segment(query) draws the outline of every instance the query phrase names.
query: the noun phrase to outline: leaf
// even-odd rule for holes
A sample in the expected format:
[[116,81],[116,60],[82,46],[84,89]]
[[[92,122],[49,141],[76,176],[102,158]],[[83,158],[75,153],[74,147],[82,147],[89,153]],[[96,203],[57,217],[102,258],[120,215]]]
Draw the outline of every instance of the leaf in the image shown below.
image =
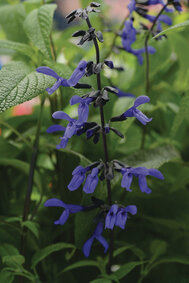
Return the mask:
[[154,36],[153,39],[154,39],[160,36],[161,35],[166,34],[172,31],[179,30],[177,29],[181,30],[179,29],[183,30],[185,28],[189,28],[189,20],[186,21],[182,23],[177,24],[169,28],[168,28]]
[[23,263],[24,265],[25,259],[22,255],[13,255],[11,256],[4,256],[2,259],[3,264],[5,264],[11,267],[16,268],[22,266]]
[[142,264],[145,262],[141,262],[141,261],[139,262],[130,262],[125,264],[120,267],[120,269],[115,272],[114,271],[114,275],[119,279],[122,279],[123,278],[137,266]]
[[130,154],[126,160],[125,158],[125,162],[131,166],[143,166],[147,168],[158,168],[162,166],[164,164],[171,161],[175,161],[180,159],[180,157],[179,153],[174,147],[165,145],[167,146],[161,146],[154,149],[151,149],[140,151],[137,153],[131,155]]
[[48,4],[42,6],[38,9],[33,10],[26,18],[25,22],[24,23],[24,28],[27,35],[30,40],[33,44],[39,48],[39,49],[46,57],[51,58],[50,38],[51,28],[52,30],[53,16],[54,12],[57,6],[56,4]]
[[14,279],[14,278],[13,274],[5,270],[1,270],[0,273],[0,282],[1,282],[4,283],[2,282],[12,283]]
[[14,246],[10,244],[2,244],[0,247],[0,255],[1,257],[6,256],[19,255],[19,251]]
[[[34,52],[33,48],[26,44],[12,41],[8,40],[0,40],[0,48],[7,50],[11,50],[21,53],[22,55],[26,55],[27,56],[32,57]],[[3,54],[3,52],[0,53]]]
[[[29,164],[23,161],[17,159],[1,158],[0,159],[0,165],[7,166],[11,166],[17,169],[22,171],[23,172],[28,175],[29,173]],[[36,184],[40,191],[42,190],[42,186],[40,176],[37,171],[36,173],[35,171],[34,179],[34,183]]]
[[92,266],[94,266],[98,268],[98,263],[96,261],[90,260],[84,260],[80,261],[70,265],[63,270],[62,272],[64,272],[74,269],[81,267]]
[[8,40],[24,42],[28,41],[27,40],[27,38],[23,28],[23,24],[26,15],[25,12],[23,5],[19,4],[17,5],[6,5],[0,6],[0,24],[2,27],[6,35]]
[[154,240],[151,245],[150,249],[152,256],[152,258],[150,260],[149,264],[150,264],[154,261],[161,255],[165,253],[167,249],[167,243],[165,241],[159,240]]
[[105,278],[101,278],[97,279],[90,281],[90,283],[112,283],[112,280],[104,279]]
[[12,63],[5,65],[0,72],[0,113],[11,107],[15,105],[20,104],[33,98],[44,92],[46,88],[50,87],[54,84],[55,79],[36,72],[24,63],[20,62],[12,62]]
[[28,228],[36,237],[37,238],[39,238],[39,226],[38,224],[31,221],[24,221],[23,223],[22,221],[22,226],[24,226]]
[[186,92],[182,98],[181,101],[179,110],[176,116],[175,117],[171,130],[171,137],[174,138],[176,134],[184,119],[188,118],[189,101],[189,92]]
[[71,248],[75,248],[75,246],[71,244],[67,243],[56,243],[58,244],[53,244],[42,249],[35,253],[33,257],[32,258],[32,263],[31,267],[34,268],[35,268],[36,265],[45,258],[52,253],[56,251],[58,251],[64,249]]

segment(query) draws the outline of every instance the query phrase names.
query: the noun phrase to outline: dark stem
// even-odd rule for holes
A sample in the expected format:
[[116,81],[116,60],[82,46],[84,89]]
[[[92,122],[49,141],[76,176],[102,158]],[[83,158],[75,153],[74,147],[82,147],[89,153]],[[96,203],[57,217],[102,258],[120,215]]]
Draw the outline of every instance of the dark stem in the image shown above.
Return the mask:
[[[108,151],[107,142],[105,130],[105,122],[103,105],[100,105],[100,115],[101,119],[102,135],[104,151],[105,164],[107,168],[109,160]],[[111,273],[111,269],[113,253],[113,245],[114,247],[113,238],[113,231],[111,231],[110,234],[110,241],[109,256],[108,269],[108,273]],[[97,64],[100,63],[100,53],[98,43],[96,38],[93,38],[93,40],[96,52],[96,62]],[[108,198],[108,202],[111,207],[112,204],[111,189],[111,185],[110,180],[106,179],[107,188]],[[100,90],[102,89],[101,82],[101,77],[99,72],[97,75],[97,82],[98,90]],[[86,21],[89,28],[93,27],[92,26],[90,22],[89,18],[87,18]]]
[[160,11],[155,18],[155,19],[151,27],[148,31],[146,36],[144,46],[145,44],[145,49],[146,65],[146,93],[148,93],[150,89],[150,77],[149,79],[150,71],[150,62],[148,50],[148,43],[150,36],[150,35],[154,28],[158,20],[158,19],[160,16],[164,11],[168,5],[168,2],[167,4],[163,6],[163,7]]
[[[43,109],[45,98],[43,97],[41,101],[39,117],[38,118],[36,134],[32,149],[32,155],[30,165],[28,182],[26,195],[25,199],[24,208],[22,219],[23,222],[27,220],[30,208],[31,198],[32,191],[34,179],[34,174],[36,166],[37,159],[39,146],[39,142],[41,126],[42,116]],[[21,239],[21,246],[20,251],[22,255],[25,255],[25,250],[27,234],[27,228],[24,226],[22,230]]]

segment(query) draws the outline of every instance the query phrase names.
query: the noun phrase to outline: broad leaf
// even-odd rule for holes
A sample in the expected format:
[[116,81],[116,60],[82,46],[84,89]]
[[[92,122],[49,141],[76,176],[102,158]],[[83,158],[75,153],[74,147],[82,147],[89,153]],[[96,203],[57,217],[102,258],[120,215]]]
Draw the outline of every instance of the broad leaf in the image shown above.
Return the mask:
[[[32,57],[34,52],[33,48],[26,44],[12,41],[8,40],[0,40],[0,49],[11,50],[21,53],[23,55],[25,55],[29,57]],[[2,52],[1,52],[2,54],[4,53]],[[6,52],[5,53],[6,55]]]
[[2,27],[7,37],[7,39],[15,41],[26,42],[27,40],[27,38],[23,29],[23,24],[26,15],[25,12],[23,5],[19,4],[17,5],[6,5],[0,6],[0,24]]
[[14,277],[12,273],[5,270],[1,270],[0,273],[0,282],[3,282],[12,283],[14,279]]
[[150,249],[152,256],[149,263],[152,263],[154,261],[160,256],[166,252],[167,247],[167,243],[165,241],[159,240],[154,240],[151,245]]
[[170,146],[161,146],[151,150],[144,150],[129,156],[125,160],[126,163],[132,166],[143,166],[149,168],[158,168],[162,166],[164,164],[171,161],[175,161],[180,159],[180,157],[179,153],[174,147]]
[[63,249],[71,248],[75,248],[75,246],[71,244],[67,243],[56,243],[58,244],[53,244],[42,249],[35,253],[33,257],[32,258],[32,263],[31,267],[33,268],[41,261],[52,253],[58,251],[62,250]]
[[12,63],[5,65],[0,72],[0,113],[11,107],[15,105],[20,104],[33,98],[44,92],[46,88],[51,87],[55,81],[55,79],[36,72],[31,68],[27,65],[21,62],[12,62]]
[[22,266],[22,265],[25,261],[24,257],[21,255],[14,255],[10,256],[4,256],[2,259],[3,264],[5,264],[11,267],[16,268]]
[[46,57],[51,58],[50,38],[51,28],[52,30],[53,16],[54,12],[57,6],[54,4],[47,4],[49,5],[44,5],[42,6],[38,9],[33,10],[26,18],[25,22],[24,23],[24,28],[27,35],[31,42],[40,49],[40,50]]
[[28,228],[36,237],[37,238],[39,238],[39,226],[38,224],[31,221],[24,221],[23,223],[22,221],[22,226],[24,226]]
[[114,275],[119,279],[122,279],[123,278],[136,267],[144,263],[145,262],[130,262],[128,263],[127,263],[121,266],[120,269],[115,272],[114,271]]

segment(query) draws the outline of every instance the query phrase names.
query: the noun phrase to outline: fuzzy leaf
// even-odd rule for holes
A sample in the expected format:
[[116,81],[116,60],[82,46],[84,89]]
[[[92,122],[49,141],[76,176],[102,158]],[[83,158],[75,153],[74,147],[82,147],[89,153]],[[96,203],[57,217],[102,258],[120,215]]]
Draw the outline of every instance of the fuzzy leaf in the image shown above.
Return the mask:
[[50,38],[51,28],[52,30],[53,18],[54,12],[57,6],[56,4],[48,4],[42,6],[38,9],[33,10],[26,18],[25,22],[24,23],[24,28],[27,35],[30,40],[33,44],[39,48],[39,49],[46,57],[51,58]]
[[31,68],[27,65],[21,62],[12,62],[12,63],[5,65],[0,72],[0,113],[11,107],[20,104],[33,98],[44,92],[46,88],[51,87],[55,81],[55,79],[36,72]]
[[[29,45],[22,43],[16,42],[8,40],[0,40],[0,48],[5,49],[11,50],[21,53],[23,55],[25,55],[29,57],[32,57],[34,52],[33,47],[32,49]],[[1,52],[2,54],[4,53],[2,52]]]

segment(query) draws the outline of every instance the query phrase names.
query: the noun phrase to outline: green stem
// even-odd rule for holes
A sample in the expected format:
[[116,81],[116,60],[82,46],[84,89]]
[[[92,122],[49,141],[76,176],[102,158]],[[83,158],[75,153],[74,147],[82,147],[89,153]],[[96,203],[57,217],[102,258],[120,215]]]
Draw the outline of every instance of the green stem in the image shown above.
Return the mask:
[[[43,108],[45,100],[45,97],[43,96],[41,101],[39,117],[38,118],[36,133],[35,139],[33,144],[31,160],[30,165],[28,182],[26,195],[25,199],[23,215],[22,220],[23,222],[27,220],[30,208],[31,198],[32,190],[33,188],[34,176],[36,165],[38,155],[39,145],[40,134],[41,128],[42,116]],[[22,230],[21,239],[21,246],[20,251],[22,255],[25,255],[25,251],[27,234],[27,228],[24,226]]]
[[2,120],[0,120],[0,125],[2,124],[4,126],[8,128],[20,138],[20,140],[22,140],[27,146],[31,148],[31,145],[26,138],[24,138],[20,132],[19,132],[9,124],[6,122]]

